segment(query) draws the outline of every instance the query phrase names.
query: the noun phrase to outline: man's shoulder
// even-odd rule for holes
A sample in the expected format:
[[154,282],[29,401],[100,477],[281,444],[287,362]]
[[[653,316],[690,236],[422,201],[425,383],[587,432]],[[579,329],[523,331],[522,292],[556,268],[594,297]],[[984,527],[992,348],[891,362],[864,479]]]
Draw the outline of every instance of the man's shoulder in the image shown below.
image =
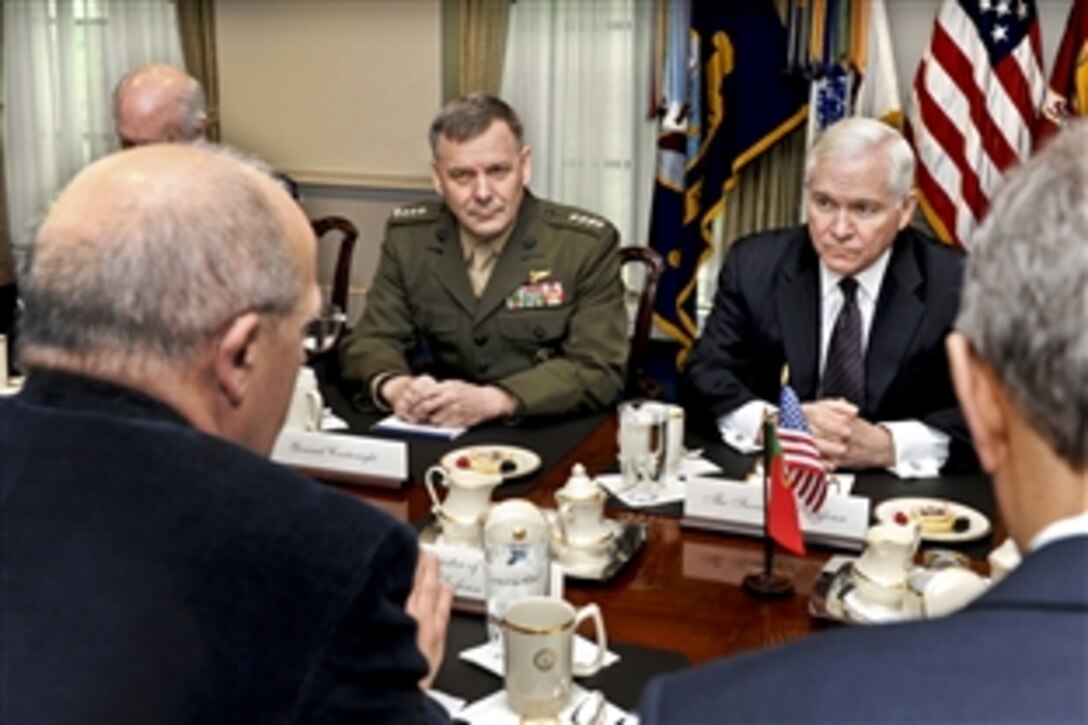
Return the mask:
[[407,228],[435,223],[441,219],[443,214],[443,204],[439,201],[423,201],[402,205],[394,208],[389,217],[387,222],[390,227]]
[[551,229],[565,233],[573,232],[599,239],[613,239],[617,237],[618,233],[615,226],[603,216],[583,209],[546,200],[534,200],[539,210],[538,218],[542,224]]
[[778,228],[750,233],[739,238],[730,246],[729,253],[766,255],[771,254],[780,254],[788,250],[802,247],[808,240],[806,227],[802,225]]
[[758,277],[758,286],[764,287],[774,278],[781,274],[791,273],[802,267],[816,263],[816,256],[808,237],[807,228],[802,225],[751,233],[736,240],[728,249],[723,267],[723,274],[727,266],[731,270],[742,272],[742,277],[754,279]]

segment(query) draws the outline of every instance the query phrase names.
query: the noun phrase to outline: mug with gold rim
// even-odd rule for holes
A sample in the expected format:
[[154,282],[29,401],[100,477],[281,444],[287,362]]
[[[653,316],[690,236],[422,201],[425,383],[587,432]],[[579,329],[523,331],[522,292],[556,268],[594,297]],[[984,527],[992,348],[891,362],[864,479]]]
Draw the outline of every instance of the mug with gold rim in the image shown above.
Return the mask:
[[[572,677],[590,676],[597,673],[603,665],[607,649],[607,636],[601,614],[597,604],[589,604],[577,609],[564,600],[543,596],[530,596],[511,602],[506,608],[501,621],[504,643],[504,680],[508,701],[513,711],[524,717],[555,717],[568,705],[572,689]],[[594,658],[586,663],[573,660],[573,636],[581,623],[590,619],[594,623],[596,650]]]

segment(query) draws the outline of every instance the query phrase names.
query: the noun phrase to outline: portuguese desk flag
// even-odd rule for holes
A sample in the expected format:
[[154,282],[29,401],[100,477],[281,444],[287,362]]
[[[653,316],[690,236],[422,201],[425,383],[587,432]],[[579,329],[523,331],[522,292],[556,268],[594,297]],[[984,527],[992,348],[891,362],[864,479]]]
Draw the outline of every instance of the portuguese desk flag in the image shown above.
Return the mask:
[[785,460],[774,422],[769,416],[764,423],[766,482],[769,501],[765,515],[767,532],[773,540],[786,550],[801,556],[806,552],[794,493],[785,475]]

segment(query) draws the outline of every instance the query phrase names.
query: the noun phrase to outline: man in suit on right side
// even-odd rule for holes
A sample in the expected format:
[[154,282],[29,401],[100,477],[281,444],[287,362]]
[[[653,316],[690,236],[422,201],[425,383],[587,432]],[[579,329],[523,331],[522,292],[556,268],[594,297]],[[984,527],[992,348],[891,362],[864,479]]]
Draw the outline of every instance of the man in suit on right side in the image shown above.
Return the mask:
[[964,284],[961,311],[947,345],[955,387],[982,466],[991,475],[1006,528],[1026,556],[1020,566],[962,611],[936,621],[844,630],[816,635],[791,647],[731,659],[650,683],[641,705],[642,723],[683,722],[826,720],[1088,722],[1088,356],[1088,123],[1064,132],[1006,183],[973,241]]
[[778,399],[783,366],[788,364],[791,384],[799,396],[820,453],[830,467],[849,469],[886,468],[903,477],[935,476],[944,465],[973,464],[969,438],[952,389],[943,342],[956,316],[964,255],[908,226],[915,208],[913,151],[900,133],[881,121],[854,117],[833,124],[812,145],[804,174],[808,196],[805,225],[753,235],[733,245],[722,268],[713,307],[685,372],[685,397],[694,423],[707,413],[726,442],[743,451],[758,450],[757,436],[764,409]]

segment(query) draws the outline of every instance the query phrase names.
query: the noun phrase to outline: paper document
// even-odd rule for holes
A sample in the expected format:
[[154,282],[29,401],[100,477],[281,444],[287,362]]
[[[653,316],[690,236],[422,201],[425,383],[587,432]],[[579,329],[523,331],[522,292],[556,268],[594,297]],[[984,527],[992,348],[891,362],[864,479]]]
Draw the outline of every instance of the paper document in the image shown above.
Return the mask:
[[413,424],[400,419],[391,414],[374,425],[372,430],[435,438],[453,440],[460,436],[467,430],[463,427],[446,427],[427,424]]

